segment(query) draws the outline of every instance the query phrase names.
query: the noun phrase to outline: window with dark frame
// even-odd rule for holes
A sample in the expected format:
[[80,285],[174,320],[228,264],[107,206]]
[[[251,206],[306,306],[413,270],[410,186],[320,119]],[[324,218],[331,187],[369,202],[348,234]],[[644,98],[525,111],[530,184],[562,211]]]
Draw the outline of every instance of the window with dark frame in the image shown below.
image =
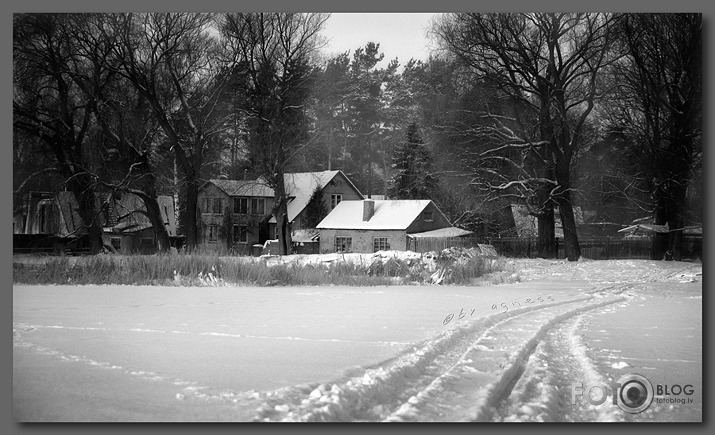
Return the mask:
[[205,199],[205,213],[211,213],[212,211],[212,198],[208,197],[206,198]]
[[209,225],[208,228],[208,241],[211,242],[215,242],[217,241],[218,231],[218,226],[216,225]]
[[432,222],[433,220],[433,212],[431,211],[425,211],[423,215],[424,220],[427,222]]
[[238,198],[234,198],[234,213],[243,214],[248,214],[248,198],[244,197],[240,197]]
[[352,237],[336,236],[335,239],[335,252],[352,252]]
[[335,208],[342,200],[342,194],[331,194],[331,210]]
[[390,250],[390,247],[389,242],[387,237],[374,237],[373,240],[373,252],[384,251]]
[[223,199],[221,198],[214,198],[213,201],[213,213],[216,214],[221,214],[223,211]]
[[251,207],[250,214],[259,215],[264,215],[265,213],[265,199],[261,198],[252,198],[251,201]]
[[246,243],[248,240],[248,227],[244,225],[233,225],[233,241],[239,243]]

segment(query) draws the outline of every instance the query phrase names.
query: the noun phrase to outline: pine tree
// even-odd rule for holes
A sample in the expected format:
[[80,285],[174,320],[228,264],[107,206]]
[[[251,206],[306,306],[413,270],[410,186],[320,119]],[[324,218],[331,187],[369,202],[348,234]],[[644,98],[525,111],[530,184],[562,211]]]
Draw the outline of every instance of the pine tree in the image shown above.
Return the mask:
[[437,181],[432,173],[431,156],[429,151],[425,146],[417,124],[413,122],[408,125],[405,141],[398,144],[393,154],[393,166],[394,174],[391,180],[388,195],[394,199],[430,199],[437,185]]
[[316,187],[311,196],[307,205],[304,220],[304,228],[314,228],[326,217],[329,212],[327,204],[322,200],[322,191],[320,187]]

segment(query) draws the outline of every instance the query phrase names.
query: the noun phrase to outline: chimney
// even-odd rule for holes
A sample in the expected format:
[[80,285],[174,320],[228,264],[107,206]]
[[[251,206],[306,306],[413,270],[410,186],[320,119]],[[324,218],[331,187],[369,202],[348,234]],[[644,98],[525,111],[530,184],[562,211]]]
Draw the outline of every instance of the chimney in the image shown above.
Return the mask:
[[363,200],[363,221],[369,221],[374,214],[374,211],[375,205],[374,201],[370,199],[365,199],[367,200]]

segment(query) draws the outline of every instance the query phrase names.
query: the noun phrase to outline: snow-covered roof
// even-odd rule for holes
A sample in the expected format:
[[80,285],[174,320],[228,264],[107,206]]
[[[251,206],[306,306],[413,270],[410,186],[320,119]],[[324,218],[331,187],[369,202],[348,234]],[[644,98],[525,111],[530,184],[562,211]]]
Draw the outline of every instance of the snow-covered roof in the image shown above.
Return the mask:
[[669,231],[667,224],[666,225],[646,224],[635,224],[622,229],[618,230],[619,233],[626,232],[634,233],[640,230],[651,233],[655,232],[656,233],[668,233]]
[[340,172],[336,170],[334,171],[311,172],[299,173],[289,173],[285,174],[284,179],[286,190],[293,199],[288,204],[288,219],[290,223],[300,214],[307,205],[316,187],[323,188]]
[[462,236],[473,233],[470,231],[454,227],[444,228],[425,232],[417,233],[413,233],[408,235],[409,237],[418,238],[443,238],[458,237]]
[[[291,223],[307,206],[314,190],[318,187],[322,189],[337,175],[342,171],[337,170],[332,171],[291,173],[285,173],[284,178],[285,186],[287,194],[291,198],[288,204],[288,218]],[[258,180],[226,180],[214,179],[208,180],[230,196],[274,197],[274,190],[267,186],[266,182],[259,178]],[[349,184],[356,192],[360,193],[359,191],[346,176],[345,178]],[[270,222],[275,223],[275,218],[273,217]]]
[[363,203],[370,200],[356,201],[346,200],[339,203],[320,223],[316,228],[321,229],[369,229],[392,230],[405,230],[411,225],[431,202],[430,200],[374,200],[374,213],[368,221],[363,221]]

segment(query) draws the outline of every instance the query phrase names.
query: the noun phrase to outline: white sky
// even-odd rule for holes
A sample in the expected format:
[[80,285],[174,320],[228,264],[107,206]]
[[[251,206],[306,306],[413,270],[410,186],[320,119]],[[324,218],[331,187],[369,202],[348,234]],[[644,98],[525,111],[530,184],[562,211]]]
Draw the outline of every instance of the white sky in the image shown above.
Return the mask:
[[380,43],[380,51],[385,54],[385,60],[378,66],[386,66],[389,61],[397,57],[401,66],[405,65],[410,58],[425,60],[429,57],[430,47],[426,34],[431,18],[437,14],[430,13],[332,13],[330,18],[326,22],[322,33],[328,40],[328,44],[324,47],[323,52],[330,57],[335,54],[341,53],[349,50],[351,58],[355,49],[363,47],[370,41]]

